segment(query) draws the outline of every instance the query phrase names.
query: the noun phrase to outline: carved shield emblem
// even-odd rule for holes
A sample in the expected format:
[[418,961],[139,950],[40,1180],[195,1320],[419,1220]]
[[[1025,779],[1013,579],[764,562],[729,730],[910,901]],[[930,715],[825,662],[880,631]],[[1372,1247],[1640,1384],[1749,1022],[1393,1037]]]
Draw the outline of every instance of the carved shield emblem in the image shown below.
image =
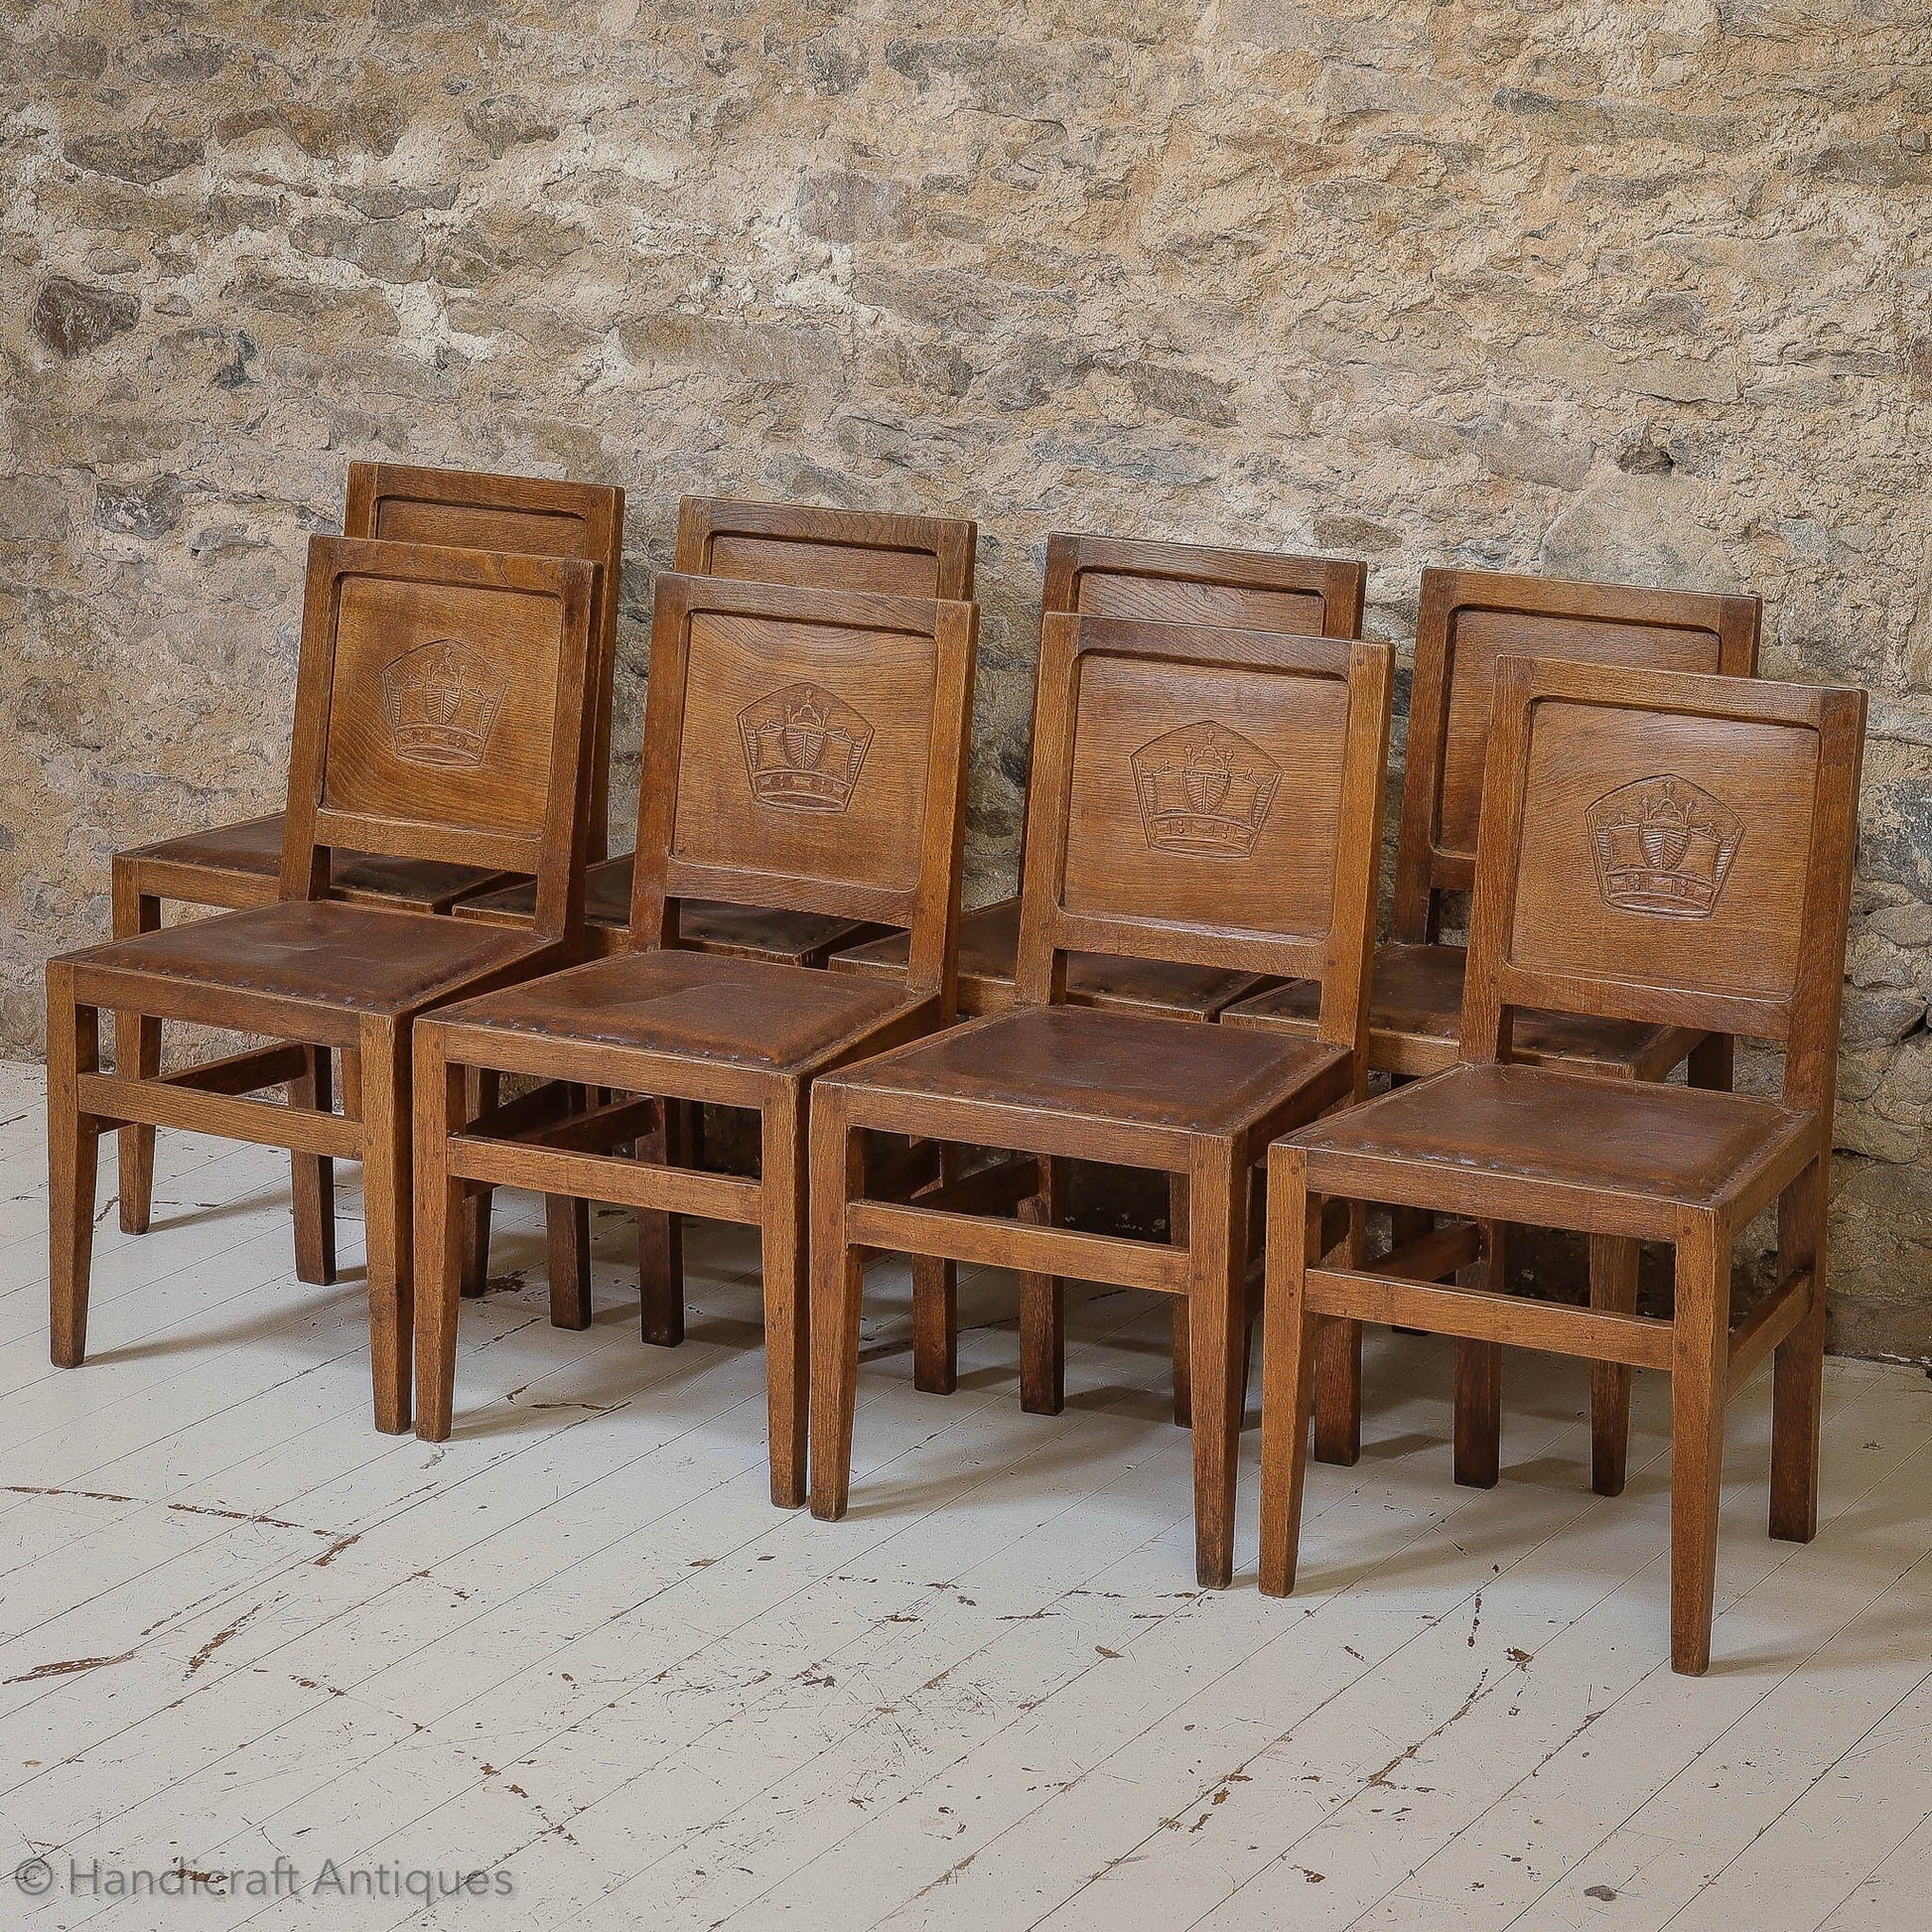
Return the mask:
[[456,639],[441,638],[417,647],[390,662],[380,674],[384,706],[394,757],[406,762],[436,766],[481,767],[485,759],[490,734],[505,693],[504,681],[490,665]]
[[777,689],[743,710],[737,719],[752,793],[760,803],[787,810],[843,813],[850,804],[875,731],[866,718],[820,685],[797,683]]
[[1145,838],[1150,849],[1203,858],[1250,859],[1280,783],[1280,766],[1245,736],[1215,721],[1203,721],[1173,731],[1148,743],[1133,755],[1132,762]]
[[1732,808],[1693,782],[1674,774],[1661,774],[1627,784],[1600,797],[1588,808],[1587,821],[1597,883],[1603,901],[1620,909],[1680,918],[1708,918],[1720,898],[1744,831],[1742,819]]

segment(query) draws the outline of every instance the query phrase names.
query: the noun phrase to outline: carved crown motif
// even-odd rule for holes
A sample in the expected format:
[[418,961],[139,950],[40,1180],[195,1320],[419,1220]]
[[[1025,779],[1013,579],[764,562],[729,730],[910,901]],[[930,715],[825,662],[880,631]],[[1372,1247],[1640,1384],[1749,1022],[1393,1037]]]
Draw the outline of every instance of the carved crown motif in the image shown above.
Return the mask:
[[1621,909],[1686,918],[1708,917],[1717,903],[1744,831],[1742,818],[1732,808],[1700,787],[1674,774],[1660,774],[1613,789],[1589,807],[1587,815],[1599,892],[1606,902]]
[[798,683],[779,688],[741,711],[738,722],[751,788],[758,801],[783,809],[844,813],[850,802],[875,731],[860,713],[820,686]]
[[1213,721],[1203,721],[1163,735],[1144,746],[1131,757],[1144,831],[1149,848],[1206,858],[1245,859],[1251,857],[1280,781],[1280,766],[1240,733]]
[[381,674],[384,709],[395,757],[403,761],[434,766],[479,767],[483,763],[490,734],[505,693],[504,680],[490,665],[455,639],[443,638],[420,645],[387,664]]

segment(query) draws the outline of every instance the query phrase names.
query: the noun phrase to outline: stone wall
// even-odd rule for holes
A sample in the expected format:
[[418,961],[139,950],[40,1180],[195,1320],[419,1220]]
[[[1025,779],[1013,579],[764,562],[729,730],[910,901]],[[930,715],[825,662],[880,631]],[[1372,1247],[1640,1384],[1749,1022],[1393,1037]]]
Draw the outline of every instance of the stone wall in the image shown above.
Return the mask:
[[634,757],[649,584],[685,489],[946,511],[979,519],[985,622],[972,864],[983,896],[1006,876],[1017,831],[1041,540],[1055,526],[1360,554],[1371,560],[1372,629],[1406,640],[1423,563],[1452,561],[1762,593],[1771,675],[1862,681],[1875,696],[1839,1133],[1837,1341],[1851,1349],[1932,1353],[1925,1144],[1932,1091],[1932,626],[1923,590],[1932,544],[1924,455],[1932,422],[1932,44],[1922,0],[1514,1],[1010,0],[1003,7],[890,0],[551,0],[21,2],[7,10],[4,259],[0,261],[8,423],[0,498],[0,1047],[37,1050],[40,960],[106,927],[107,855],[118,846],[272,806],[283,774],[305,535],[336,526],[346,460],[381,456],[617,480],[631,501],[620,746]]

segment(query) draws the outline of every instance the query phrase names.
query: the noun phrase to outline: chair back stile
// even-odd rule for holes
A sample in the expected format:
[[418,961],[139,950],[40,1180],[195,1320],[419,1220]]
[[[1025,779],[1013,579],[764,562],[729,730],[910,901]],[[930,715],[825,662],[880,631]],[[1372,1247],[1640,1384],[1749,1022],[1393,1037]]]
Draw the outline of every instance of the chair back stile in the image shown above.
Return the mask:
[[968,603],[672,574],[657,578],[644,742],[645,767],[667,775],[641,795],[629,944],[643,950],[676,944],[679,901],[688,897],[810,911],[910,929],[909,996],[950,995],[955,968],[959,859],[964,837],[965,726],[971,710],[978,614]]
[[1799,1112],[1831,1105],[1865,709],[1864,692],[1511,657],[1498,662],[1460,1055],[1472,1064],[1509,1059],[1512,1016],[1519,1007],[1666,1024],[1780,1042],[1785,1046],[1784,1104]]
[[1259,971],[1321,982],[1320,1037],[1354,1049],[1363,1035],[1393,657],[1387,644],[1203,625],[1054,615],[1044,620],[1035,734],[1044,775],[1032,786],[1019,957],[1019,1001],[1030,1006],[1063,1001],[1067,953],[1079,951]]
[[590,691],[602,567],[581,560],[486,552],[388,540],[311,538],[280,894],[285,900],[326,898],[333,847],[532,874],[538,879],[536,935],[555,940],[576,932],[582,921],[586,767],[593,755],[598,713]]

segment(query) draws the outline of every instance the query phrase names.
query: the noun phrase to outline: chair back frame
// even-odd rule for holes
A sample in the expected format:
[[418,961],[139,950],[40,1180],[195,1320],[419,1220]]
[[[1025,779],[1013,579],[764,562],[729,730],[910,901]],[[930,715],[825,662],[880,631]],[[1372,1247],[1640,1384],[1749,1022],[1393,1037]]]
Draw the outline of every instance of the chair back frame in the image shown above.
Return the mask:
[[[582,926],[586,770],[596,724],[589,694],[602,567],[588,561],[378,540],[315,536],[310,543],[280,889],[282,899],[326,898],[333,848],[531,874],[538,880],[535,933],[545,941],[574,936]],[[374,608],[351,615],[351,630],[375,634],[380,667],[355,655],[343,667],[344,596],[351,588]],[[547,679],[528,639],[532,630],[554,638],[548,721],[528,710]],[[517,783],[490,790],[485,760],[494,746],[500,769],[506,746],[528,767]],[[421,718],[412,712],[412,675],[395,667],[448,646],[424,674]],[[485,797],[503,808],[495,825],[448,815]],[[494,604],[502,613],[502,641],[480,628]],[[341,715],[345,696],[358,714],[352,731]],[[453,754],[448,741],[451,717],[461,738]],[[464,689],[460,680],[474,675],[483,687]],[[333,789],[339,782],[352,794],[342,803]],[[469,636],[427,634],[467,628]],[[520,788],[526,810],[512,809]]]
[[[1067,954],[1087,951],[1319,980],[1319,1038],[1356,1049],[1365,1036],[1393,663],[1388,644],[1236,628],[1049,614],[1043,621],[1035,737],[1039,757],[1031,790],[1018,963],[1017,999],[1028,1006],[1064,1002]],[[1106,661],[1135,667],[1134,678],[1170,679],[1177,692],[1201,688],[1202,672],[1253,701],[1273,679],[1294,680],[1305,713],[1311,715],[1326,685],[1334,806],[1327,866],[1302,884],[1320,916],[1302,920],[1297,929],[1206,914],[1198,903],[1229,903],[1277,887],[1284,860],[1309,844],[1308,826],[1271,809],[1283,779],[1297,775],[1233,728],[1210,719],[1167,733],[1135,722],[1129,695],[1129,735],[1150,741],[1098,782],[1112,785],[1116,806],[1107,829],[1130,843],[1137,831],[1155,859],[1141,877],[1181,882],[1192,865],[1217,868],[1209,898],[1168,917],[1143,911],[1078,911],[1067,907],[1069,853],[1076,837],[1074,797],[1083,732],[1100,713],[1083,705],[1083,685],[1092,667]],[[1174,758],[1234,759],[1236,784],[1211,797],[1218,779],[1210,769],[1202,796],[1214,821],[1205,841],[1190,838],[1184,797],[1177,820],[1165,810],[1160,784],[1191,782],[1161,767],[1170,740]],[[1296,749],[1271,736],[1278,752],[1320,748],[1320,732],[1311,723]],[[1272,816],[1280,845],[1263,843]],[[1243,712],[1243,724],[1260,733],[1254,715]]]
[[[1509,1059],[1512,1014],[1523,1008],[1664,1024],[1784,1043],[1784,1104],[1803,1112],[1829,1108],[1833,1091],[1866,700],[1863,690],[1507,657],[1498,662],[1459,1056],[1468,1064]],[[1697,777],[1668,769],[1689,746],[1699,750]],[[1552,958],[1525,964],[1515,956],[1526,945],[1541,945]],[[1634,743],[1632,714],[1653,722]],[[1552,749],[1539,759],[1538,731],[1550,732]],[[1810,768],[1808,796],[1791,780]]]
[[[656,579],[643,765],[667,778],[641,791],[628,945],[637,950],[675,945],[679,903],[685,897],[823,913],[909,929],[908,998],[950,995],[954,983],[978,611],[972,604],[665,573]],[[693,640],[701,623],[735,635],[759,676],[719,707],[724,675],[692,705]],[[680,850],[680,800],[691,759],[697,772],[718,771],[732,803],[708,825],[709,855]],[[849,734],[831,798],[763,791],[765,746],[780,787],[809,764],[808,781],[818,785],[829,732]],[[777,868],[750,835],[765,828],[821,862],[809,872]],[[842,644],[850,692],[823,688]],[[858,816],[851,809],[871,766],[875,789]],[[884,767],[897,759],[897,783],[886,783]],[[687,721],[701,738],[687,754]]]
[[1481,782],[1490,708],[1475,680],[1492,661],[1462,647],[1460,630],[1484,624],[1508,639],[1508,654],[1622,662],[1747,678],[1755,674],[1762,603],[1756,596],[1705,594],[1433,566],[1422,573],[1411,705],[1396,858],[1393,936],[1398,943],[1434,943],[1441,933],[1443,893],[1469,891],[1475,875],[1472,801],[1462,798],[1457,809],[1467,828],[1459,837],[1444,826],[1451,793]]
[[347,471],[345,535],[581,559],[601,566],[591,685],[596,712],[589,767],[589,859],[600,862],[609,852],[609,791],[617,628],[621,582],[624,491],[613,485],[382,463],[352,462]]
[[977,529],[970,520],[687,496],[680,501],[674,564],[675,573],[854,592],[870,592],[961,602],[972,601]]

